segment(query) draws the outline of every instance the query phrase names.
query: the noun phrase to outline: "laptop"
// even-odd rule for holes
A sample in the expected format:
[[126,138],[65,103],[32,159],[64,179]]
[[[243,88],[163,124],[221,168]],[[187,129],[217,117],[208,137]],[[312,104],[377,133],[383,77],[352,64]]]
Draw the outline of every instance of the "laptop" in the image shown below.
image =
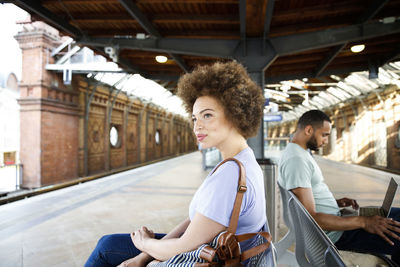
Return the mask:
[[343,209],[342,212],[342,216],[372,216],[379,215],[383,217],[388,217],[388,216],[390,212],[395,195],[398,187],[398,183],[395,181],[393,177],[392,177],[388,186],[385,197],[383,201],[383,203],[381,207],[360,207],[359,210],[355,210]]

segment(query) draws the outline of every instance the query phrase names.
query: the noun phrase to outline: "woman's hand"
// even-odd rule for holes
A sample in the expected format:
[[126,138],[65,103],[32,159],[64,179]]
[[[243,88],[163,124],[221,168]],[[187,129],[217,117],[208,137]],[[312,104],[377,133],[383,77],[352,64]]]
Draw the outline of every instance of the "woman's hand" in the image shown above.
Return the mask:
[[116,267],[143,267],[147,264],[146,263],[141,261],[141,260],[137,258],[139,257],[136,257],[129,259],[123,262],[119,265]]
[[146,240],[153,238],[154,238],[154,234],[153,231],[149,230],[147,227],[143,226],[143,227],[133,233],[131,233],[131,237],[132,241],[137,249],[142,250],[140,251],[145,252],[145,244]]
[[356,210],[360,207],[359,206],[356,200],[348,198],[342,198],[337,200],[336,200],[339,207],[344,207],[353,206],[351,207]]

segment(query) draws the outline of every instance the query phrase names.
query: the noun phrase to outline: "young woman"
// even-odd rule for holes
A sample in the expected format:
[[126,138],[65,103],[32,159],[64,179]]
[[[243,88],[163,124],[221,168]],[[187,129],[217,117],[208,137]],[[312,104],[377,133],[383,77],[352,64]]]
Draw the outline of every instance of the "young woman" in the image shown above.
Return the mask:
[[[260,231],[266,223],[265,200],[264,194],[263,173],[256,160],[253,151],[247,145],[246,139],[256,134],[263,115],[264,99],[262,91],[249,77],[243,66],[236,62],[218,63],[212,65],[198,67],[191,73],[184,75],[178,83],[178,94],[182,99],[186,108],[193,120],[193,129],[199,143],[203,149],[215,147],[220,151],[223,159],[234,157],[245,166],[247,189],[243,199],[236,234],[240,234]],[[101,238],[88,260],[85,266],[144,266],[153,259],[166,260],[177,254],[193,250],[202,244],[210,242],[219,233],[228,227],[236,194],[238,182],[238,167],[234,162],[230,161],[220,166],[215,172],[211,172],[195,194],[190,205],[188,218],[166,235],[155,234],[144,226],[131,234],[124,234],[108,235]],[[247,242],[241,250],[245,250],[253,244]]]

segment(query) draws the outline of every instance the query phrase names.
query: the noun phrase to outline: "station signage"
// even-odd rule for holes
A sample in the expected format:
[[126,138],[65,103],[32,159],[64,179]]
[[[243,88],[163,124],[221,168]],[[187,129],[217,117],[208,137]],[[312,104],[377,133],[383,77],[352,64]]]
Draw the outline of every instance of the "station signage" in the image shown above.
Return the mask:
[[264,116],[264,121],[268,122],[275,121],[281,121],[282,119],[282,113],[280,112],[268,112],[270,113],[265,113]]

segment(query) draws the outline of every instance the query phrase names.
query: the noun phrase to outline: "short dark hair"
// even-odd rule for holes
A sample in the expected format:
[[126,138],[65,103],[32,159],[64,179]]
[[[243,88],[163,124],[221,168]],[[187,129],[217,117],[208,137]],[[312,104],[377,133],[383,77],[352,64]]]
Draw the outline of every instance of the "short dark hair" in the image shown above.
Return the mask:
[[314,128],[319,128],[323,126],[323,122],[326,121],[330,123],[331,123],[331,121],[328,115],[327,115],[323,112],[319,110],[310,110],[306,112],[299,118],[297,125],[298,130],[299,129],[304,129],[306,126],[310,125]]
[[178,90],[177,94],[182,100],[187,112],[190,114],[193,112],[193,106],[197,98],[204,96],[214,97],[222,104],[224,111],[226,117],[246,139],[256,135],[262,120],[265,100],[261,89],[249,76],[245,68],[239,63],[235,61],[217,62],[211,65],[198,66],[190,73],[183,75],[178,82]]

